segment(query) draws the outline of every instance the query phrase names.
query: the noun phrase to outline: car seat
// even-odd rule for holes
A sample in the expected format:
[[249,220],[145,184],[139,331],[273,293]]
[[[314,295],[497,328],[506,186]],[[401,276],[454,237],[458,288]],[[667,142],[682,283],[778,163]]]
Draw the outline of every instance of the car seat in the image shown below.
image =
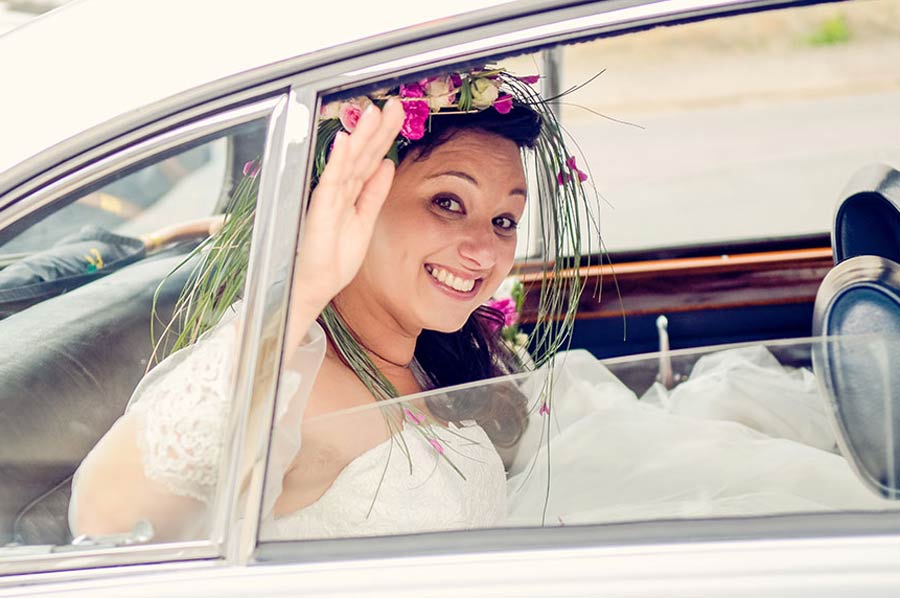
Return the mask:
[[883,497],[900,498],[900,172],[887,166],[880,165],[867,168],[856,175],[836,210],[832,235],[836,265],[823,280],[816,297],[812,332],[823,339],[813,350],[814,369],[825,396],[831,403],[838,439],[842,452],[867,486]]
[[[85,455],[123,412],[130,395],[147,368],[152,349],[150,322],[153,296],[160,282],[185,258],[182,252],[145,259],[69,292],[44,301],[0,321],[0,515],[0,544],[63,544],[69,541],[67,510],[71,476]],[[174,305],[190,274],[191,267],[182,267],[162,285],[158,300],[158,312],[164,323],[169,320]]]

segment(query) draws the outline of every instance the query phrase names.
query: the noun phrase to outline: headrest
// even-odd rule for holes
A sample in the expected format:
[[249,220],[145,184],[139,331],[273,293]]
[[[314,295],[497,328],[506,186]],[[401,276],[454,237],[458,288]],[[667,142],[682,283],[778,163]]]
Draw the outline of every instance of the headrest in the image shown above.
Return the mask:
[[837,435],[841,450],[866,485],[885,498],[900,498],[900,264],[878,256],[860,256],[846,259],[832,269],[823,281],[816,298],[812,332],[822,340],[813,349],[814,370],[824,396],[830,401]]
[[44,251],[34,253],[0,271],[0,319],[9,316],[54,296],[62,294],[145,258],[144,243],[139,239],[117,235],[94,225],[89,225]]
[[851,179],[835,212],[832,243],[836,264],[853,257],[864,255],[875,255],[900,263],[900,172],[888,165],[878,164],[864,168]]

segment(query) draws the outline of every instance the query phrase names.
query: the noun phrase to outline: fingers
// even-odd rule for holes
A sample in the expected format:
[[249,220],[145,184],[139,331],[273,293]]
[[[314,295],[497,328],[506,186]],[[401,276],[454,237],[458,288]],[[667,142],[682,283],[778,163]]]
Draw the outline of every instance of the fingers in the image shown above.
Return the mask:
[[373,225],[378,214],[388,195],[393,179],[395,168],[394,163],[388,159],[383,159],[373,175],[368,180],[360,193],[357,203],[357,212],[367,224]]
[[384,109],[380,110],[373,105],[369,106],[349,138],[348,149],[348,158],[352,167],[353,175],[363,182],[373,175],[393,143],[402,125],[404,116],[402,107],[398,100],[389,100]]
[[330,203],[332,207],[353,205],[357,202],[360,194],[370,178],[378,171],[384,158],[397,136],[405,118],[401,102],[392,98],[385,105],[383,111],[372,105],[364,112],[352,134],[340,132],[336,135],[328,163],[319,180],[318,194],[327,193],[333,197]]
[[335,187],[339,185],[345,175],[348,163],[348,150],[347,146],[348,136],[345,132],[341,131],[336,134],[326,166],[319,180],[318,186],[317,190],[326,188]]

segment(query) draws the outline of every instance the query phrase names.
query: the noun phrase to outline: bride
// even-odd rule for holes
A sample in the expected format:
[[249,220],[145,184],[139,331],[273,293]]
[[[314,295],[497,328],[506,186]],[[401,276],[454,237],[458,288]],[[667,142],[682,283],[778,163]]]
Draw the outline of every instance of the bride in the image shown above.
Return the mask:
[[[615,518],[631,513],[642,490],[660,483],[660,467],[636,484],[639,449],[653,439],[620,434],[622,419],[647,418],[673,442],[689,434],[699,459],[716,442],[724,461],[735,443],[743,457],[756,454],[791,458],[800,469],[815,461],[821,474],[809,487],[809,493],[853,479],[840,457],[795,441],[787,452],[768,452],[767,439],[717,422],[691,423],[645,409],[593,360],[582,356],[560,370],[559,385],[549,384],[550,360],[570,330],[574,308],[553,291],[540,298],[547,321],[539,323],[531,346],[545,378],[485,385],[480,393],[399,401],[394,397],[521,372],[520,359],[496,334],[503,315],[484,307],[512,268],[520,219],[527,201],[540,201],[545,234],[570,240],[579,255],[577,204],[585,199],[584,176],[567,152],[557,123],[528,85],[534,81],[498,70],[451,74],[400,86],[396,94],[382,92],[325,106],[319,130],[323,152],[298,251],[267,479],[261,535],[266,540],[404,533],[528,523],[550,506],[550,523],[578,520],[575,507],[546,504],[545,494],[548,457],[538,441],[551,413],[550,396],[560,399],[552,412],[555,423],[569,422],[551,435],[564,454],[586,456],[628,445],[633,453],[613,452],[593,468],[560,472],[555,496],[576,496]],[[74,534],[125,533],[141,520],[151,523],[156,541],[204,537],[230,403],[229,384],[239,309],[235,309],[191,346],[174,353],[141,381],[126,411],[84,460],[73,483],[69,522]],[[523,155],[537,152],[538,195],[528,191]],[[718,483],[718,473],[690,477],[693,492]],[[872,505],[868,495],[841,496],[841,505]],[[570,284],[578,292],[580,281],[548,276],[545,285]],[[548,255],[557,270],[565,262]],[[606,476],[624,475],[620,485]]]
[[[395,449],[377,501],[353,503],[353,491],[339,498],[341,512],[330,515],[350,533],[415,530],[434,522],[436,500],[454,513],[442,522],[449,528],[495,525],[505,516],[505,472],[490,436],[500,443],[519,434],[504,423],[486,431],[480,426],[451,422],[422,403],[365,422],[365,426],[302,430],[302,419],[370,404],[377,398],[339,332],[345,330],[379,384],[393,396],[510,373],[516,366],[516,358],[491,331],[499,315],[482,308],[513,267],[517,225],[524,212],[527,186],[521,150],[536,145],[543,125],[538,112],[499,93],[502,71],[485,71],[483,76],[465,72],[460,80],[440,79],[445,97],[450,86],[468,86],[469,107],[434,116],[426,136],[415,110],[435,98],[420,93],[437,87],[434,80],[401,86],[400,95],[375,102],[344,102],[325,168],[317,177],[296,261],[284,360],[295,379],[293,395],[280,402],[272,458],[283,470],[269,481],[266,531],[291,535],[310,526],[330,524],[319,516],[339,477],[345,487],[369,483],[347,474],[360,455],[373,459],[370,449],[403,443],[405,456]],[[136,389],[127,410],[82,462],[73,485],[69,522],[74,534],[100,535],[128,531],[141,519],[152,524],[156,541],[203,536],[216,476],[223,424],[229,408],[228,374],[237,327],[236,318],[227,316],[197,343],[176,353],[149,373]],[[435,467],[426,461],[452,453],[465,454],[421,485]],[[404,505],[404,518],[396,517],[396,508],[380,510],[394,500]],[[524,399],[507,411],[522,411],[514,425],[524,424]],[[406,493],[415,488],[433,498],[425,503]],[[320,315],[329,333],[325,335],[317,322]],[[384,156],[395,152],[398,165]]]

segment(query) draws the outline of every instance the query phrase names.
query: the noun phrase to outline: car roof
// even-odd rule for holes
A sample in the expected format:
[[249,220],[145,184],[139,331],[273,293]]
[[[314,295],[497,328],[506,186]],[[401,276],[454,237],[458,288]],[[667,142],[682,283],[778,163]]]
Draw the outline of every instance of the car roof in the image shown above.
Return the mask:
[[405,33],[406,39],[444,28],[492,20],[499,12],[521,14],[549,2],[545,0],[519,1],[512,9],[512,0],[455,0],[451,2],[412,2],[408,0],[391,0],[308,3],[291,0],[189,0],[80,0],[64,6],[0,37],[0,77],[5,91],[0,116],[4,140],[0,145],[0,194],[31,176],[24,161],[82,132],[123,115],[134,114],[161,100],[272,64],[307,55],[316,56],[326,49],[353,50],[353,43],[393,32]]

